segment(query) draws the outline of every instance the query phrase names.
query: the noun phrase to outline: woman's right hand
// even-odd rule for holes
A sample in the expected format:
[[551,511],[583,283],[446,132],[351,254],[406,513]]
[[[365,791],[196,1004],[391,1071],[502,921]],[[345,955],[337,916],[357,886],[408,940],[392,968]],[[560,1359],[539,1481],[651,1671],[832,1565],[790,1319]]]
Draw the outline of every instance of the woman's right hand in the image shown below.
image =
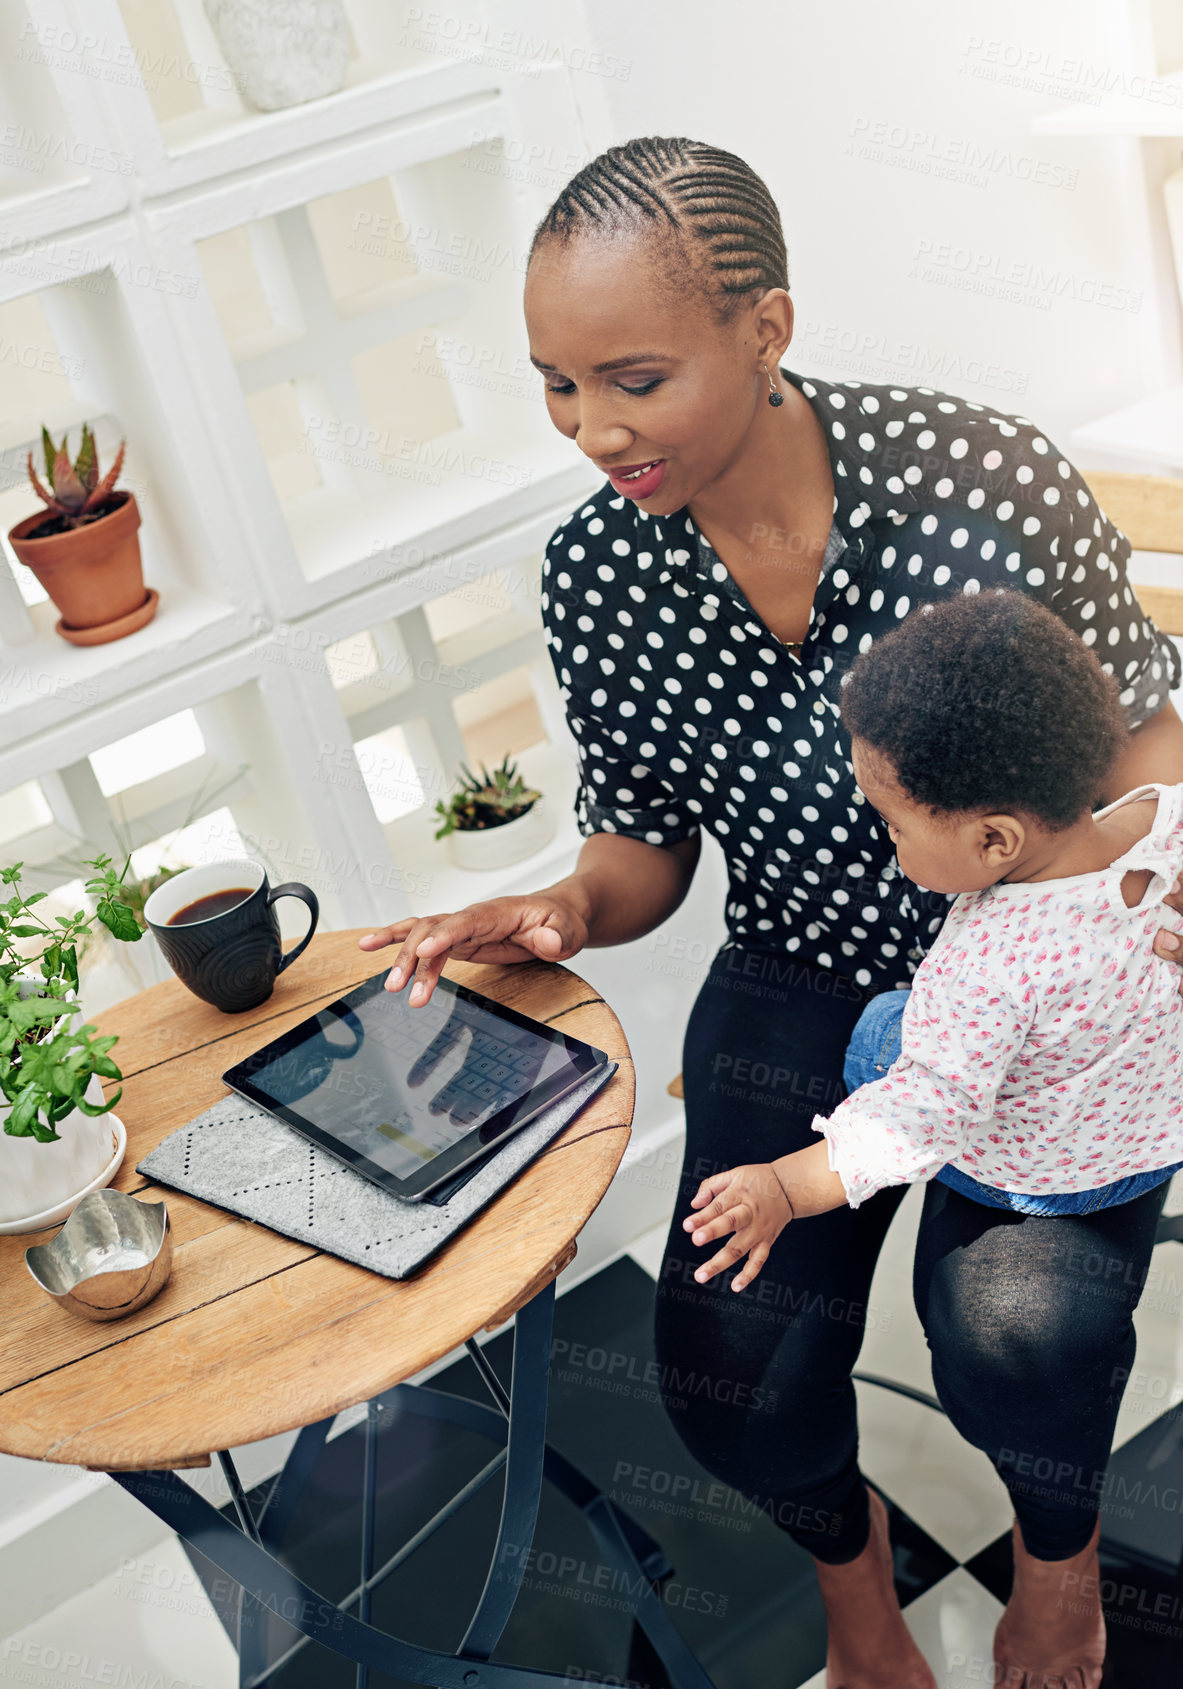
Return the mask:
[[384,989],[398,991],[414,975],[409,1001],[415,1007],[427,1002],[449,955],[472,962],[509,963],[533,960],[565,961],[584,947],[588,938],[588,922],[573,900],[549,890],[530,895],[501,897],[470,905],[455,913],[405,918],[358,940],[363,951],[399,945]]

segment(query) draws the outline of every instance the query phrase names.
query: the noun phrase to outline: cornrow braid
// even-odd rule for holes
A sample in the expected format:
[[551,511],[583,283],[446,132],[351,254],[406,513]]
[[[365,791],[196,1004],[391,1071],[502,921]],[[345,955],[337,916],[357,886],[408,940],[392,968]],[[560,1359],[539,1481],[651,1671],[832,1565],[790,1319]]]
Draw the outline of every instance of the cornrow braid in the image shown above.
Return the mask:
[[788,266],[783,230],[777,208],[763,180],[738,156],[710,145],[685,138],[646,137],[607,149],[576,174],[557,197],[535,232],[530,256],[547,237],[566,242],[581,233],[605,232],[656,223],[677,234],[685,234],[703,248],[724,318],[750,293],[789,287]]

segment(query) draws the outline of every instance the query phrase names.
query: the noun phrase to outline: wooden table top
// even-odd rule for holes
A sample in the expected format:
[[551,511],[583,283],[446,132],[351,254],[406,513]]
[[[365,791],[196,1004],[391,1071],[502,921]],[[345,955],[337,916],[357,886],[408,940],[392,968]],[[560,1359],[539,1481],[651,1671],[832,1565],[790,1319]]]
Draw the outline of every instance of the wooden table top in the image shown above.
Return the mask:
[[125,1076],[117,1113],[128,1131],[127,1153],[111,1188],[166,1202],[174,1235],[172,1276],[152,1303],[122,1320],[95,1324],[61,1307],[36,1285],[23,1260],[24,1249],[53,1237],[59,1228],[0,1238],[0,1451],[104,1471],[206,1467],[211,1454],[321,1420],[408,1378],[487,1326],[499,1323],[572,1258],[575,1238],[607,1189],[629,1139],[635,1080],[627,1042],[614,1013],[595,991],[565,966],[536,962],[505,966],[449,961],[444,975],[602,1048],[621,1065],[611,1081],[519,1177],[412,1278],[396,1282],[146,1178],[134,1168],[153,1146],[228,1092],[219,1075],[231,1065],[389,964],[391,953],[358,950],[359,930],[319,934],[259,1009],[225,1016],[169,979],[94,1017],[101,1032],[120,1034],[112,1055]]

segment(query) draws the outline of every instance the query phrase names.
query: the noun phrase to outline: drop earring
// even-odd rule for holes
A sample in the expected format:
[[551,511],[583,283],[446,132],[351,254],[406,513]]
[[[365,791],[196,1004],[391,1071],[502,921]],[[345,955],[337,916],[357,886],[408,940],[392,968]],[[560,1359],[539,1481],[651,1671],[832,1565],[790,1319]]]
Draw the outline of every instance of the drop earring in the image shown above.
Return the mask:
[[771,407],[778,407],[784,404],[784,396],[777,390],[772,378],[767,369],[767,365],[761,365],[769,383],[769,389],[768,402]]

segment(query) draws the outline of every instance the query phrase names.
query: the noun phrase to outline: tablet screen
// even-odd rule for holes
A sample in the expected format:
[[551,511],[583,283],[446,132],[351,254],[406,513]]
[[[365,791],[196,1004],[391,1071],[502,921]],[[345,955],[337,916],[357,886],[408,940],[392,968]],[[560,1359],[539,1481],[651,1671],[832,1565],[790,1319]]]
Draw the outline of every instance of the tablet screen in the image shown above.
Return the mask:
[[227,1082],[282,1114],[290,1123],[315,1129],[316,1138],[365,1170],[385,1172],[391,1185],[425,1188],[425,1170],[448,1172],[459,1162],[454,1152],[468,1139],[477,1154],[525,1113],[533,1114],[595,1066],[602,1053],[440,978],[429,1002],[411,1008],[407,992],[385,992],[383,973],[331,1005],[227,1075]]

